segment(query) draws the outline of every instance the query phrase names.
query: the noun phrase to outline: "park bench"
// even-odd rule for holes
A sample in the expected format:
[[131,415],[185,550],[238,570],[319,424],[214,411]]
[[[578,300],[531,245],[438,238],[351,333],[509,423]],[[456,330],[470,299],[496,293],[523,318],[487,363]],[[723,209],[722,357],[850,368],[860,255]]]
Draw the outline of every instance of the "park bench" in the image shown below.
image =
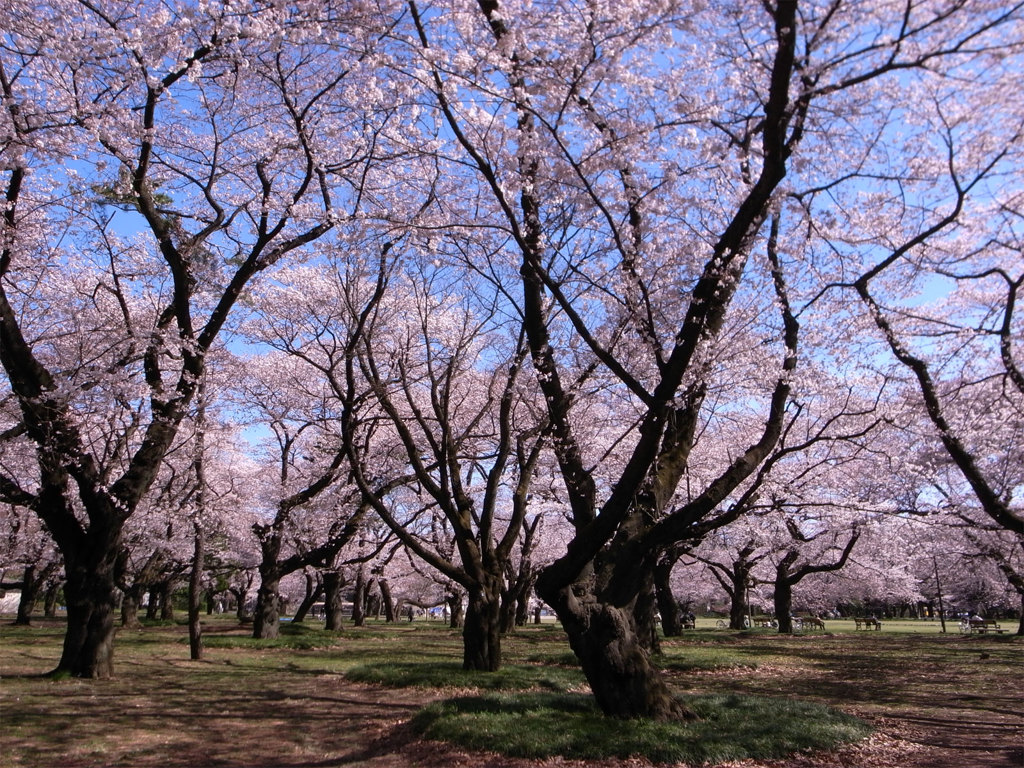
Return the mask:
[[993,619],[967,619],[961,623],[961,632],[982,634],[989,633],[995,633],[1000,634],[1006,631],[999,624],[997,620]]
[[750,620],[751,626],[755,627],[768,628],[778,627],[777,621],[773,618],[769,616],[753,616]]
[[815,628],[824,631],[825,627],[823,620],[817,617],[798,617],[793,620],[794,622],[801,631],[810,628]]
[[857,630],[864,629],[870,629],[881,630],[881,622],[877,619],[873,617],[855,617],[855,626]]

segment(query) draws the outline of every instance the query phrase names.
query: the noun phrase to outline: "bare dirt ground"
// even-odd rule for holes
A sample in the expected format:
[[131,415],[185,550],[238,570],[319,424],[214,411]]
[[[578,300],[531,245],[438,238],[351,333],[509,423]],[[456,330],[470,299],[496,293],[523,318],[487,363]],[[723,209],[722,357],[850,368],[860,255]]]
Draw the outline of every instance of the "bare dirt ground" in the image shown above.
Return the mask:
[[[0,682],[0,767],[5,768],[329,768],[337,766],[367,766],[371,768],[527,768],[540,765],[556,768],[646,768],[652,764],[640,759],[593,761],[513,759],[420,740],[408,727],[409,720],[421,705],[452,692],[415,689],[388,689],[350,682],[339,674],[323,674],[288,665],[284,654],[280,666],[252,663],[228,651],[212,652],[205,661],[193,662],[165,653],[122,660],[118,678],[110,681],[53,681],[30,677],[22,670],[39,667],[41,660],[22,650],[10,655],[0,648],[4,678]],[[828,702],[871,722],[878,730],[867,740],[833,752],[791,756],[785,760],[733,762],[722,768],[1024,768],[1024,692],[1019,679],[1007,678],[1006,669],[1021,668],[1022,644],[949,640],[949,648],[921,641],[919,652],[891,654],[885,638],[818,637],[800,658],[757,667],[677,675],[673,682],[686,691],[730,690],[814,699]]]

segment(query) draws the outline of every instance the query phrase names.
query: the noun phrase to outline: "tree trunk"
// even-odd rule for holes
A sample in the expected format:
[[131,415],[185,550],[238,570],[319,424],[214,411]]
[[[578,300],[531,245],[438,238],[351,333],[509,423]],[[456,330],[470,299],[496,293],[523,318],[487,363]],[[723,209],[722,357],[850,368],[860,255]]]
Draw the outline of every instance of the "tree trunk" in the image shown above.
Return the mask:
[[500,588],[497,582],[487,587],[480,587],[470,591],[468,608],[466,614],[463,635],[464,650],[463,669],[481,671],[497,671],[501,664],[501,609]]
[[534,586],[535,579],[529,579],[523,586],[516,603],[516,611],[514,619],[515,626],[520,627],[525,626],[529,619],[529,598]]
[[112,677],[113,670],[114,617],[117,593],[114,571],[119,545],[92,548],[87,540],[82,552],[64,551],[67,578],[65,590],[67,626],[61,658],[54,674],[65,673],[75,677],[100,679]]
[[661,655],[661,648],[657,618],[657,605],[653,581],[648,575],[640,589],[633,607],[635,625],[638,639],[646,651],[653,655]]
[[578,584],[540,594],[555,611],[568,635],[570,645],[577,656],[599,707],[606,715],[622,718],[647,718],[665,721],[692,718],[693,714],[674,697],[661,673],[650,661],[650,655],[638,634],[635,624],[635,606],[632,602],[620,608],[597,600],[593,594]]
[[792,585],[788,578],[776,578],[774,586],[774,607],[779,633],[788,634],[793,634],[792,609]]
[[456,590],[452,590],[446,597],[446,601],[449,607],[450,615],[450,628],[455,629],[463,626],[463,611],[462,594]]
[[27,626],[31,624],[31,616],[35,609],[41,584],[46,576],[37,578],[35,564],[30,564],[24,569],[16,618],[13,624]]
[[672,592],[670,581],[672,571],[676,561],[666,553],[657,562],[654,572],[654,585],[658,611],[661,617],[662,630],[665,637],[680,637],[683,631],[682,612]]
[[121,625],[126,628],[135,629],[141,627],[138,612],[143,592],[142,585],[133,585],[133,586],[123,590],[123,594],[121,606]]
[[311,607],[323,594],[324,587],[321,578],[316,574],[307,571],[304,575],[305,579],[305,594],[303,599],[296,610],[292,620],[293,623],[299,623],[303,622]]
[[[326,629],[332,631],[341,631],[343,627],[343,595],[344,579],[340,571],[324,571],[322,580],[324,593]],[[355,611],[355,604],[353,604],[353,614]]]
[[[188,595],[188,609],[190,656],[192,660],[202,660],[203,652],[201,613],[203,593],[202,586],[202,578],[205,555],[205,533],[200,516],[193,521],[194,543],[193,559],[189,582]],[[201,487],[200,492],[200,500],[203,492]],[[202,478],[199,482],[206,482]]]
[[61,581],[54,581],[47,586],[44,599],[44,616],[48,618],[55,618],[57,614],[57,608],[58,598],[61,587]]
[[164,582],[160,586],[160,592],[161,596],[160,601],[160,618],[165,621],[174,621],[173,588],[173,582],[169,580]]
[[241,622],[245,621],[247,617],[246,608],[248,589],[244,587],[229,588],[229,593],[233,596],[236,602],[236,618]]
[[396,616],[395,607],[389,584],[385,578],[382,576],[378,578],[378,584],[380,591],[382,604],[385,614],[386,621],[390,623],[396,621]]
[[740,630],[745,628],[747,616],[747,581],[751,570],[749,566],[737,561],[731,574],[732,582],[730,617],[730,629]]
[[253,638],[260,639],[274,639],[279,637],[280,621],[278,588],[279,590],[279,577],[264,574],[257,595],[257,599],[253,619]]
[[357,572],[356,581],[354,590],[352,618],[354,626],[361,627],[365,624],[366,609],[367,589],[366,576],[362,567]]
[[160,593],[156,586],[150,586],[148,590],[148,598],[146,614],[146,620],[156,620],[159,614],[159,610],[161,598]]

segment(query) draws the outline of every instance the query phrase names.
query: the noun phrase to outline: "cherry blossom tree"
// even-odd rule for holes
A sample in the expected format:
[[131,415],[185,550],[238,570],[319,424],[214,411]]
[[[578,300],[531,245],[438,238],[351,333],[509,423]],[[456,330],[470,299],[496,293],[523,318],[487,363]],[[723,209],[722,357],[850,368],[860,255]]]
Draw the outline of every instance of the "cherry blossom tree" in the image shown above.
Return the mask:
[[[4,212],[0,245],[0,357],[19,410],[20,428],[33,441],[40,471],[37,482],[4,477],[4,485],[23,492],[56,541],[65,559],[68,629],[58,670],[91,678],[111,675],[116,572],[123,528],[149,489],[202,380],[206,361],[244,290],[254,277],[289,253],[308,247],[363,204],[358,191],[370,183],[375,106],[383,95],[370,54],[382,31],[361,7],[296,2],[285,6],[98,2],[13,2],[0,10]],[[60,303],[50,303],[52,282],[66,286]]]
[[[933,190],[949,178],[946,169],[925,163],[896,130],[916,97],[963,70],[985,74],[977,93],[960,94],[972,128],[998,136],[988,98],[1006,90],[1017,64],[1019,7],[996,3],[950,6],[944,3],[848,5],[797,2],[715,5],[632,3],[613,8],[552,2],[514,8],[483,0],[449,7],[408,5],[415,32],[408,70],[432,93],[436,118],[453,146],[452,175],[473,169],[476,183],[446,189],[447,215],[463,200],[465,226],[493,226],[516,256],[519,305],[576,533],[565,554],[542,572],[536,589],[558,614],[601,708],[610,715],[674,718],[685,714],[647,659],[636,617],[659,553],[676,542],[698,538],[742,514],[744,505],[733,500],[771,454],[786,424],[800,333],[788,279],[797,274],[800,296],[823,271],[844,270],[846,260],[826,250],[817,229],[832,199],[861,193],[879,165],[889,163],[886,179],[914,178]],[[759,349],[776,357],[753,377],[745,394],[731,393],[731,410],[748,416],[722,460],[706,462],[707,477],[696,485],[688,470],[703,457],[695,448],[728,353],[723,341],[744,305],[758,321]],[[620,436],[614,471],[591,454],[579,438],[572,365],[585,356],[634,414],[633,428]],[[899,223],[920,242],[936,233],[928,223],[907,217]],[[924,118],[915,140],[937,127]],[[610,479],[598,483],[598,464]]]

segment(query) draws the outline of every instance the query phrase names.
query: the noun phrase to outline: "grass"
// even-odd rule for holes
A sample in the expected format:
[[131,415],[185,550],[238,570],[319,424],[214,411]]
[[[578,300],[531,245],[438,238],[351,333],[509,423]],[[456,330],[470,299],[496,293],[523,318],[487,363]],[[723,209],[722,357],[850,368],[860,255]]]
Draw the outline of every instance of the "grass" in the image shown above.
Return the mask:
[[206,657],[198,662],[188,660],[187,627],[175,623],[118,631],[114,680],[46,679],[61,653],[63,622],[41,620],[31,627],[0,626],[0,698],[5,768],[85,767],[178,768],[201,765],[225,768],[354,764],[407,767],[418,763],[407,754],[421,743],[402,724],[411,721],[431,738],[535,760],[555,754],[587,760],[640,755],[655,761],[699,763],[748,758],[771,759],[794,752],[831,749],[864,735],[864,726],[848,715],[890,722],[902,715],[919,724],[943,723],[941,734],[923,732],[914,738],[923,743],[947,738],[959,723],[987,723],[969,734],[974,749],[979,739],[991,739],[993,751],[1017,742],[1024,699],[1017,684],[1023,642],[1014,636],[965,636],[901,631],[857,632],[837,629],[796,638],[761,632],[730,632],[704,627],[664,642],[660,663],[672,687],[703,719],[683,724],[634,722],[612,725],[594,709],[578,666],[557,624],[526,627],[503,639],[504,667],[494,674],[464,672],[460,632],[432,622],[375,623],[330,634],[315,624],[282,624],[280,639],[261,642],[229,617],[215,617],[205,625]]
[[734,760],[775,758],[801,751],[829,748],[867,736],[871,730],[864,722],[819,704],[733,694],[684,697],[684,702],[700,719],[684,722],[631,721],[609,728],[608,719],[597,710],[591,697],[583,694],[533,694],[519,695],[492,695],[455,698],[429,705],[413,719],[413,726],[429,738],[451,741],[471,749],[489,750],[512,756],[537,760],[557,756],[587,760],[640,755],[655,762],[705,764]]

